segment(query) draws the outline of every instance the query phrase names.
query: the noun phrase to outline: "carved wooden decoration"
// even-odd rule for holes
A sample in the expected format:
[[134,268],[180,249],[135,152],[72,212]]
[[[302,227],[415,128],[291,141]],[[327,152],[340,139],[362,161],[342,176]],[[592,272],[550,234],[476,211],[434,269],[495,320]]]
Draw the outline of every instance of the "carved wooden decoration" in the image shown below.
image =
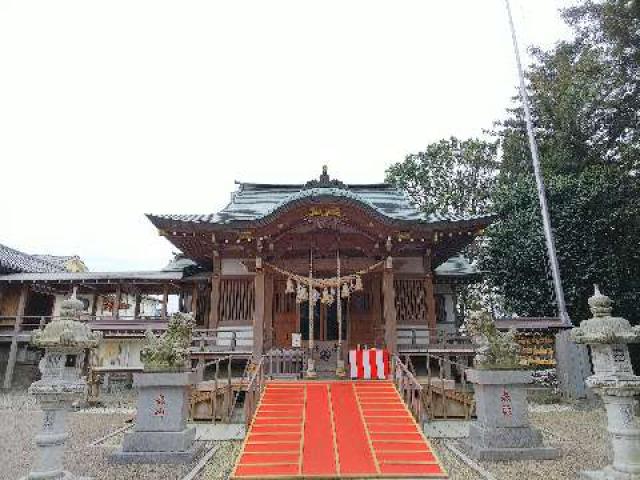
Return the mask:
[[424,281],[421,279],[398,279],[394,279],[395,296],[395,300],[398,323],[403,324],[421,325],[425,323],[426,307],[424,289]]

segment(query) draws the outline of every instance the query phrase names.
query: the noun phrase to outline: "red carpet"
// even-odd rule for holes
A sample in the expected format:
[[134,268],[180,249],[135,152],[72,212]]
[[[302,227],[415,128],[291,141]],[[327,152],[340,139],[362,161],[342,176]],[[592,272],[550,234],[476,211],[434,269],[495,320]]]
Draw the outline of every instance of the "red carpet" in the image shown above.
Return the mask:
[[354,382],[343,381],[319,382],[271,382],[267,384],[231,478],[290,479],[317,478],[448,478],[444,470],[391,382],[362,381]]

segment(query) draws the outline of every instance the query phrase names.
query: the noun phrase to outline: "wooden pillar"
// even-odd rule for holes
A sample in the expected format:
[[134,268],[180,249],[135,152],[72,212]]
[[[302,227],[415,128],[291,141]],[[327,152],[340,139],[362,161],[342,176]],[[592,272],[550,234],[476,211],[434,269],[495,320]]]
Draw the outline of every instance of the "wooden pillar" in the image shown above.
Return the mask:
[[198,305],[198,298],[199,290],[198,283],[194,281],[194,284],[192,288],[191,301],[191,312],[193,316],[193,318],[197,325]]
[[397,353],[397,320],[395,302],[394,277],[392,257],[390,256],[386,258],[382,282],[383,306],[383,313],[385,325],[385,344],[387,349],[392,354]]
[[260,359],[263,353],[264,341],[265,300],[265,273],[262,267],[262,259],[258,256],[256,259],[256,270],[254,282],[255,296],[255,300],[253,326],[253,359],[256,363]]
[[97,309],[99,297],[98,293],[94,293],[92,301],[91,316],[92,316],[94,320],[97,315]]
[[211,281],[211,289],[210,306],[208,328],[210,329],[214,329],[218,328],[219,320],[220,285],[221,283],[221,259],[214,251],[213,265],[213,269]]
[[115,295],[112,311],[112,316],[115,320],[119,318],[119,309],[121,301],[121,292],[122,294],[121,286],[122,285],[118,284]]
[[163,287],[163,293],[162,306],[161,315],[163,320],[167,319],[168,306],[169,286],[168,284],[164,284]]
[[18,343],[18,336],[20,332],[26,306],[29,290],[29,286],[25,283],[21,289],[14,327],[7,365],[5,371],[3,388],[7,390],[11,388],[14,371],[17,357]]
[[429,329],[434,330],[436,329],[437,316],[436,315],[436,306],[434,290],[434,278],[432,266],[431,251],[429,248],[424,258],[425,279],[424,283],[426,306],[426,324]]
[[140,317],[141,303],[141,294],[137,291],[135,292],[134,309],[134,319],[136,319]]
[[264,346],[266,351],[273,348],[273,304],[274,282],[274,278],[271,274],[266,277],[265,290],[265,304],[264,321],[265,337]]

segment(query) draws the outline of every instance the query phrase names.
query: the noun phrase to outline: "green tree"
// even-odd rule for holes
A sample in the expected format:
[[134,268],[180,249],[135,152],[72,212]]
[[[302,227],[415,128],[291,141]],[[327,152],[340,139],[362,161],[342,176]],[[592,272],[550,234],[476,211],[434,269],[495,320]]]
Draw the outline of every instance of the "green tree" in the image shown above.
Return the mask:
[[[578,321],[589,317],[587,299],[593,292],[593,284],[598,283],[616,302],[616,313],[638,322],[638,308],[640,301],[640,185],[635,178],[610,166],[592,166],[575,175],[557,175],[548,179],[547,189],[568,310],[572,319]],[[497,290],[504,300],[504,308],[523,316],[555,315],[554,295],[545,247],[535,181],[529,176],[521,176],[516,182],[501,185],[494,194],[494,207],[499,218],[486,232],[487,237],[480,254],[480,268],[484,270],[487,279]]]
[[480,214],[486,212],[490,206],[490,195],[495,185],[498,166],[496,155],[497,144],[477,139],[461,140],[453,137],[428,145],[424,152],[407,155],[404,161],[393,164],[387,169],[386,180],[404,190],[422,210],[428,213]]
[[[563,12],[564,20],[574,28],[575,37],[547,51],[532,49],[535,60],[527,72],[534,122],[545,174],[575,174],[593,165],[611,165],[628,172],[637,172],[640,167],[640,49],[640,2],[625,0],[587,1]],[[510,181],[512,176],[530,172],[531,166],[522,109],[518,107],[510,110],[507,118],[498,124],[497,130],[503,152],[501,175]]]
[[[564,19],[574,28],[575,37],[548,50],[533,49],[534,61],[527,72],[535,132],[539,145],[563,282],[570,315],[576,321],[589,317],[587,299],[592,293],[592,283],[598,283],[617,303],[617,313],[640,323],[640,145],[640,0],[584,0],[581,4],[563,12]],[[458,146],[477,141],[444,140],[429,146],[425,152],[408,156],[405,161],[394,165],[387,172],[388,179],[405,189],[426,212],[480,213],[490,209],[499,216],[480,244],[480,266],[486,273],[486,290],[502,301],[505,310],[528,316],[554,315],[553,290],[542,229],[539,203],[534,182],[523,112],[517,102],[494,128],[500,154],[499,172],[496,176],[495,144],[487,143],[487,149],[467,149],[463,155],[456,155]],[[468,167],[480,164],[480,180],[458,174],[456,166],[459,162]]]

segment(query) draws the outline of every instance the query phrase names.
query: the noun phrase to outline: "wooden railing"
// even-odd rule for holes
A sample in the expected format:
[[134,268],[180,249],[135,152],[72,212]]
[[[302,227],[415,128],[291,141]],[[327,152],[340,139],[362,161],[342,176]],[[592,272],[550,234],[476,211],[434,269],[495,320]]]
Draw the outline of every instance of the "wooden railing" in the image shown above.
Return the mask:
[[[475,404],[473,388],[466,378],[466,371],[469,367],[473,357],[465,358],[465,361],[455,361],[443,356],[426,353],[426,378],[418,377],[422,388],[422,397],[426,419],[431,420],[435,418],[449,419],[458,418],[470,419],[475,413]],[[411,360],[407,356],[407,367],[415,373]]]
[[430,349],[439,348],[445,349],[466,348],[471,348],[471,341],[470,337],[462,335],[456,332],[449,332],[442,329],[433,329],[425,327],[417,327],[397,326],[397,345],[400,352],[426,351]]
[[[216,329],[195,329],[193,334],[191,354],[211,354],[250,353],[252,349],[252,330],[237,328],[220,328]],[[103,332],[104,338],[142,338],[147,330],[151,329],[154,333],[159,334],[165,331],[168,323],[166,318],[158,317],[120,317],[116,320],[110,316],[102,316],[80,315],[80,321],[87,323],[92,330]],[[44,326],[59,317],[49,316],[0,316],[0,337],[11,339],[15,336],[22,336]],[[18,321],[18,328],[15,327]]]
[[[219,417],[223,423],[229,423],[231,419],[235,405],[235,399],[232,378],[232,366],[233,356],[229,356],[221,357],[209,362],[198,362],[196,369],[199,381],[203,379],[205,368],[214,366],[213,387],[205,390],[196,390],[192,392],[191,401],[191,418],[197,418],[196,409],[197,405],[201,403],[206,403],[210,410],[207,416],[210,416],[212,423],[215,423]],[[223,378],[220,377],[221,367],[226,361],[226,367],[223,372]]]
[[20,327],[18,331],[31,331],[42,327],[51,320],[52,316],[24,316],[20,317],[16,316],[0,316],[0,329],[4,329],[5,333],[11,332],[12,334],[16,323],[20,318]]
[[265,354],[266,360],[266,370],[267,374],[270,379],[277,378],[286,378],[297,379],[302,378],[305,366],[306,357],[304,349],[272,349]]
[[192,354],[205,353],[232,352],[243,352],[248,353],[252,351],[253,341],[253,331],[248,329],[228,328],[219,328],[215,329],[197,329],[193,331],[192,350]]
[[266,375],[265,374],[265,357],[263,356],[257,364],[251,364],[249,381],[248,381],[245,393],[244,408],[245,421],[247,428],[250,426],[264,388]]
[[400,395],[414,417],[417,423],[422,424],[422,388],[407,366],[402,362],[400,358],[394,355],[393,358],[393,380]]

